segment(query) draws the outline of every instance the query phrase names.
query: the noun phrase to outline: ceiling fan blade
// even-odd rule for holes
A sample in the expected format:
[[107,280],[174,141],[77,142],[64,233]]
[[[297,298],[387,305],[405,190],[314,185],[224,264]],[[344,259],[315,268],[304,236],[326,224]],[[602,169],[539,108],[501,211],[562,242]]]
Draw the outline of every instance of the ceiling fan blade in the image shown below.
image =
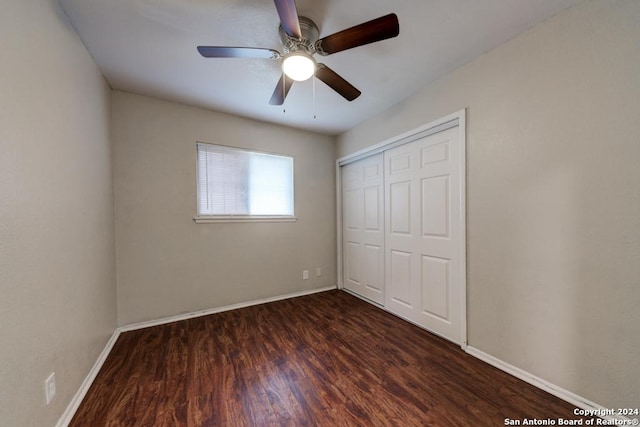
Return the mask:
[[274,105],[282,105],[293,83],[293,79],[290,78],[283,73],[279,80],[277,85],[275,89],[269,102],[269,104]]
[[315,76],[330,87],[339,94],[349,101],[352,101],[362,94],[360,91],[324,64],[318,63]]
[[322,55],[327,55],[360,46],[395,37],[399,35],[399,25],[397,15],[392,13],[330,35],[321,39],[316,42],[316,52]]
[[300,39],[302,36],[295,0],[274,0],[275,5],[281,22],[282,27],[289,36]]
[[272,49],[262,48],[238,47],[210,46],[198,46],[197,49],[202,56],[206,58],[244,58],[267,59],[277,59],[281,57],[281,54],[277,51]]

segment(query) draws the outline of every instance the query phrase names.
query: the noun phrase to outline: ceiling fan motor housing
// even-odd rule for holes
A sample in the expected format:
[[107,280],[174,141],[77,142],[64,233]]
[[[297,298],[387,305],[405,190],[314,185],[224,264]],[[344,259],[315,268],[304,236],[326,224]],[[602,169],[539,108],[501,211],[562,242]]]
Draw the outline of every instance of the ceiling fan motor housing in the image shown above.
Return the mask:
[[289,36],[280,25],[279,29],[279,33],[283,48],[284,53],[286,54],[294,52],[302,51],[310,55],[316,54],[315,44],[319,38],[319,30],[316,24],[311,19],[301,16],[299,18],[299,23],[302,36],[300,39]]

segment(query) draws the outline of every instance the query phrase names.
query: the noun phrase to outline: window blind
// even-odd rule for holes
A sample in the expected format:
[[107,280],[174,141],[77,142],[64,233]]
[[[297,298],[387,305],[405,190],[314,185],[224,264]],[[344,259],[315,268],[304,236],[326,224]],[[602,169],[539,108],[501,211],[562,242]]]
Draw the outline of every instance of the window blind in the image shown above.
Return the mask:
[[198,216],[294,216],[293,157],[251,151],[224,146],[202,143],[197,143],[198,179]]

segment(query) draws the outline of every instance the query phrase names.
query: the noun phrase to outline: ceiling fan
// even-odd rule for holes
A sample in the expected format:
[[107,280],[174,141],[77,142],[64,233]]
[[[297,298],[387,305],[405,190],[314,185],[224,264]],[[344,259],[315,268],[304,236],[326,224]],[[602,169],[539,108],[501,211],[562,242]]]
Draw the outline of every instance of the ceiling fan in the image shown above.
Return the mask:
[[399,32],[398,17],[392,13],[319,39],[319,29],[311,19],[298,15],[295,0],[274,0],[275,5],[281,22],[279,32],[284,54],[274,49],[249,47],[207,46],[198,46],[197,50],[205,58],[245,58],[282,60],[282,74],[269,102],[272,105],[282,105],[294,81],[303,81],[315,76],[347,100],[352,101],[360,95],[360,91],[324,64],[316,62],[312,55],[317,54],[324,56],[398,36]]

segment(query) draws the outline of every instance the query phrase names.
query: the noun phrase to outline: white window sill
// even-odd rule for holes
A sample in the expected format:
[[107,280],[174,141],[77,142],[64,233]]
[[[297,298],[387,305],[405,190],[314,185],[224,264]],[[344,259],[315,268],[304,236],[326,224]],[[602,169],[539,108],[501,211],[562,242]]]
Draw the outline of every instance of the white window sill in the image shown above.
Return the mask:
[[231,223],[254,222],[296,222],[298,218],[291,216],[198,216],[193,218],[195,223],[223,223],[227,222]]

